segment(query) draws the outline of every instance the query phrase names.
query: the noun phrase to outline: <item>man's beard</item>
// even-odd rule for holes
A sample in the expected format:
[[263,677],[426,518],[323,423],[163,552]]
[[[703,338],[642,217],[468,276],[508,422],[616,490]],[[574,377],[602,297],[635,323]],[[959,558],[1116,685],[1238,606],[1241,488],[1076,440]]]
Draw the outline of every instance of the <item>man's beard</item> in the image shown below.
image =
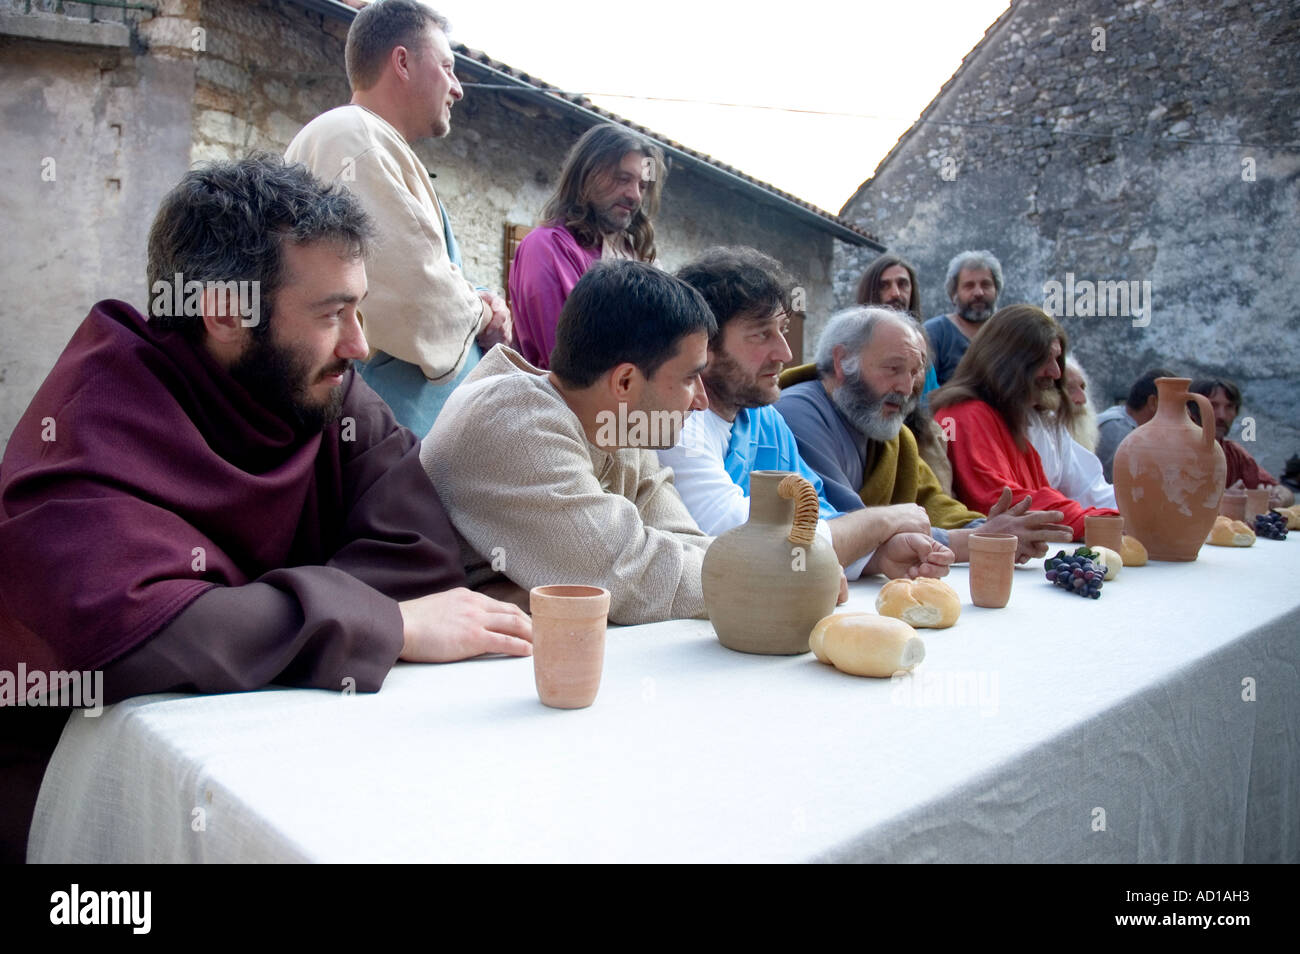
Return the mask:
[[1055,414],[1065,399],[1060,391],[1055,387],[1054,383],[1050,383],[1043,387],[1036,378],[1034,383],[1035,393],[1034,405],[1037,409]]
[[[916,407],[917,399],[914,395],[895,392],[878,396],[861,379],[860,373],[845,377],[845,381],[831,395],[833,403],[855,428],[871,440],[888,441],[897,437],[906,417]],[[887,419],[882,412],[883,405],[887,402],[896,404],[901,408],[897,414]]]
[[[311,402],[307,396],[309,386],[314,382],[310,365],[298,352],[273,343],[270,330],[265,334],[253,337],[245,351],[230,369],[230,375],[238,382],[270,412],[287,422],[299,436],[308,437],[321,432],[340,417],[343,398],[342,387],[333,388],[324,404]],[[350,361],[342,360],[329,366],[318,374],[345,372],[351,365]]]
[[[716,399],[718,403],[739,408],[752,408],[769,405],[775,401],[776,396],[765,390],[754,380],[747,380],[744,372],[728,354],[720,350],[712,353],[711,363],[703,378],[711,401]],[[779,362],[771,371],[779,372],[782,366]]]
[[616,207],[612,206],[608,209],[596,209],[597,224],[601,232],[608,235],[615,235],[627,231],[636,217],[636,210],[629,216],[626,223],[614,219],[611,214]]
[[958,311],[958,317],[973,323],[981,323],[993,315],[996,301],[979,303],[971,302],[961,307]]

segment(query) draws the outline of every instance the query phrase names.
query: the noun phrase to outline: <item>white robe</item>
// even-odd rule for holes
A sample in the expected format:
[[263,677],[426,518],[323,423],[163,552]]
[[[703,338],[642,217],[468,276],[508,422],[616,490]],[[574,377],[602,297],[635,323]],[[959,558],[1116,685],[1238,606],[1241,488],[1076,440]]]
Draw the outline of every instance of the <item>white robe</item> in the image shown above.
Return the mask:
[[1057,427],[1053,418],[1034,413],[1029,416],[1028,438],[1040,457],[1043,469],[1050,485],[1059,492],[1086,507],[1117,508],[1114,487],[1105,480],[1101,463],[1097,456],[1089,451],[1072,438],[1065,428]]

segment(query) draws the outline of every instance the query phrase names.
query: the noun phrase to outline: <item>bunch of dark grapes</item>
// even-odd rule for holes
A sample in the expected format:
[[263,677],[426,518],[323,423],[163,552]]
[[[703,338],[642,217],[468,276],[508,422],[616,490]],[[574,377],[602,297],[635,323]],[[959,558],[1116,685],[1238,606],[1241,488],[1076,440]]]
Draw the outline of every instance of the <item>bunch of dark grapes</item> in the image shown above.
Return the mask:
[[1106,570],[1087,557],[1076,555],[1068,555],[1062,550],[1053,558],[1049,558],[1045,563],[1047,580],[1055,585],[1080,596],[1095,599],[1099,598]]
[[1266,514],[1260,514],[1255,517],[1254,528],[1257,536],[1275,540],[1285,540],[1287,536],[1287,520],[1286,516],[1276,511],[1271,511]]

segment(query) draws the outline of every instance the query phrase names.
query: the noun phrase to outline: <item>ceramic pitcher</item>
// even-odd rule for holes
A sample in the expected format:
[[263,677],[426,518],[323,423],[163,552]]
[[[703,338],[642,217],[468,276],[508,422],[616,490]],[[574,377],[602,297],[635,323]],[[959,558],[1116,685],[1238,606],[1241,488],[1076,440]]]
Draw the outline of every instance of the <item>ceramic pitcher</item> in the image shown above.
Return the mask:
[[793,654],[809,652],[809,635],[817,622],[834,611],[839,590],[840,567],[832,546],[816,535],[819,496],[809,481],[798,475],[774,471],[757,471],[751,474],[749,521],[717,537],[708,550],[703,561],[703,591],[712,624],[723,646],[742,652],[769,654]]
[[[1132,431],[1117,448],[1113,463],[1114,486],[1119,509],[1125,520],[1126,531],[1144,544],[1152,561],[1194,561],[1215,521],[1226,480],[1226,459],[1215,438],[1215,418],[1210,404],[1203,395],[1188,393],[1189,378],[1160,378],[1156,380],[1158,406],[1154,418]],[[1186,408],[1189,399],[1199,407],[1200,427],[1191,420]]]

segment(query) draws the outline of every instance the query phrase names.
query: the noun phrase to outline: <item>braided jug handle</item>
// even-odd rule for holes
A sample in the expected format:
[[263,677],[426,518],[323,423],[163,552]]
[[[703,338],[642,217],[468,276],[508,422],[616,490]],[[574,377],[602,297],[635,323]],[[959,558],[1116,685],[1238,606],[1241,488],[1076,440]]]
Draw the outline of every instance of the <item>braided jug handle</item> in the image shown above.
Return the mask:
[[795,510],[791,530],[788,536],[789,542],[802,546],[810,546],[814,541],[819,511],[819,497],[813,485],[806,479],[798,475],[792,474],[782,479],[777,489],[780,497],[795,500]]

